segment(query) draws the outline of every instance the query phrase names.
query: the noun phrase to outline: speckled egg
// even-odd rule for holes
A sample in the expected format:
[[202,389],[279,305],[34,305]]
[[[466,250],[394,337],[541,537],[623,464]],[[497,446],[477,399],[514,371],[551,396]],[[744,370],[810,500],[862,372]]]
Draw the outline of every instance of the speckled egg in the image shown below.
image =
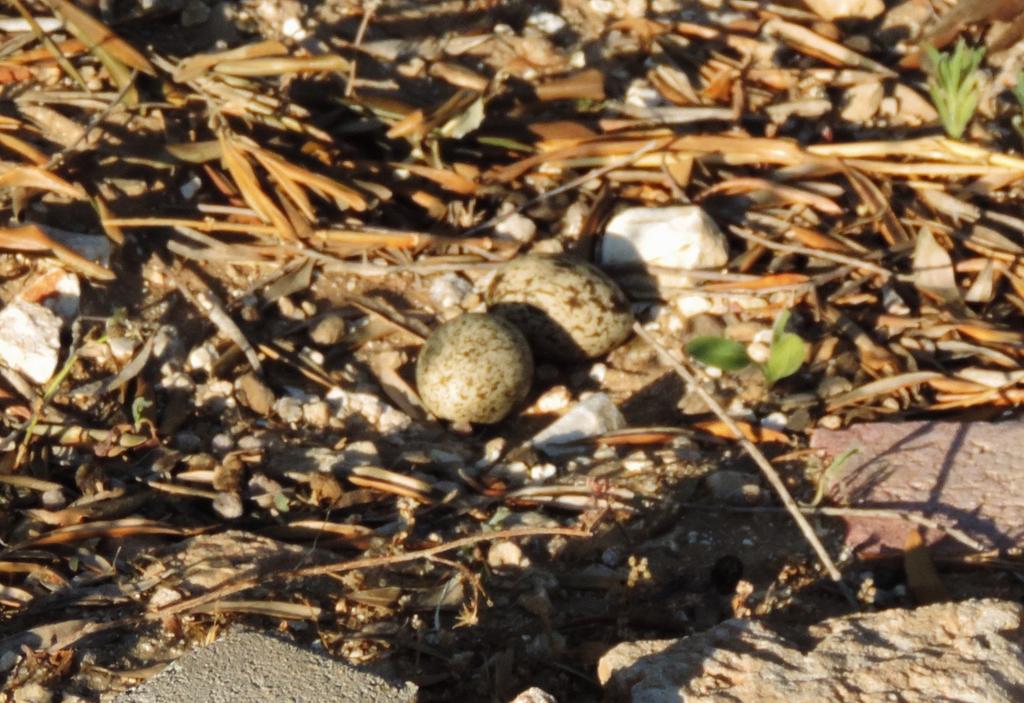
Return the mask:
[[462,315],[442,325],[431,334],[421,351],[416,368],[416,381],[421,398],[428,409],[439,418],[461,423],[496,423],[508,415],[528,394],[532,382],[533,358],[528,342],[520,331],[506,320],[493,315],[473,313]]
[[487,299],[490,311],[507,319],[524,332],[537,356],[560,361],[576,362],[604,355],[626,340],[630,333],[633,319],[629,301],[616,283],[600,270],[584,261],[567,257],[531,255],[514,259],[498,272],[488,290]]

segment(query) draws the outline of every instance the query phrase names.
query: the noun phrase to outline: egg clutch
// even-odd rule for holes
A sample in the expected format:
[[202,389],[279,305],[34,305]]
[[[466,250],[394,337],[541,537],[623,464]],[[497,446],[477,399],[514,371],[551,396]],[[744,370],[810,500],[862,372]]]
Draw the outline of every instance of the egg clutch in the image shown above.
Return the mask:
[[496,274],[485,295],[489,313],[466,313],[438,327],[427,340],[416,363],[416,383],[424,405],[437,417],[459,423],[497,423],[524,401],[531,388],[535,357],[556,362],[580,362],[604,355],[628,339],[633,320],[630,302],[611,278],[587,262],[564,256],[529,255],[512,260]]

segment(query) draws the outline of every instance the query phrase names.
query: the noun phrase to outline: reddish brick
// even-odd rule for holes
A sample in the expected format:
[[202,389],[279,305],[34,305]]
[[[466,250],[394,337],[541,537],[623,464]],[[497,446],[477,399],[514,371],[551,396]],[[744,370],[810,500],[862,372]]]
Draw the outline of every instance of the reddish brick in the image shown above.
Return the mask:
[[[988,548],[1005,549],[1024,545],[1024,458],[1020,452],[1024,444],[1024,421],[998,423],[929,421],[896,423],[868,423],[841,430],[816,429],[811,439],[811,446],[822,450],[829,459],[853,447],[860,450],[840,468],[829,492],[835,504],[861,508],[879,508],[919,512],[941,525],[958,528]],[[913,525],[900,519],[852,517],[847,519],[847,543],[863,553],[878,555],[901,550]],[[933,530],[925,537],[943,553],[964,552],[966,547]]]

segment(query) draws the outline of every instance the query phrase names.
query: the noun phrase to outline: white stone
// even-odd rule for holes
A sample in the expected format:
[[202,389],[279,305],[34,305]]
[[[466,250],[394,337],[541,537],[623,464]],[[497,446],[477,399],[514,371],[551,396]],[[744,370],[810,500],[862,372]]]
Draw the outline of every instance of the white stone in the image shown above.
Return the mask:
[[287,17],[282,24],[282,34],[285,36],[298,41],[304,39],[307,35],[300,22],[296,17]]
[[533,240],[537,227],[533,220],[519,213],[515,213],[504,218],[494,228],[496,232],[504,238],[510,239],[520,242],[527,243]]
[[520,547],[513,542],[507,541],[500,541],[492,544],[487,553],[487,561],[489,566],[494,569],[510,569],[508,568],[520,569],[528,567],[530,563],[529,559],[525,557]]
[[665,104],[665,101],[660,92],[648,81],[644,79],[635,79],[628,86],[625,94],[624,101],[627,105],[643,108],[657,107]]
[[567,25],[566,20],[557,14],[545,11],[536,11],[531,14],[527,20],[527,25],[535,28],[544,34],[553,35],[563,30]]
[[754,342],[747,346],[746,351],[749,358],[755,363],[762,364],[768,361],[770,354],[769,346],[761,342]]
[[692,317],[706,313],[712,310],[713,304],[709,296],[701,294],[693,294],[680,296],[674,299],[673,303],[680,315],[686,318]]
[[661,208],[629,208],[616,214],[607,225],[601,246],[600,262],[603,266],[654,265],[684,270],[711,269],[723,266],[728,262],[728,247],[726,239],[712,219],[700,207],[690,205]]
[[804,0],[805,4],[821,17],[827,20],[846,18],[871,19],[876,17],[886,10],[883,0]]
[[590,437],[599,436],[626,426],[626,420],[608,395],[604,393],[595,393],[577,404],[564,415],[532,438],[532,444],[546,454],[553,455],[566,452],[565,444],[575,442]]
[[430,284],[429,294],[434,303],[443,309],[458,305],[472,291],[473,285],[462,277],[455,273],[449,272],[436,277]]
[[44,306],[18,299],[0,311],[0,359],[8,366],[36,384],[43,384],[53,375],[59,359],[61,320],[55,313]]

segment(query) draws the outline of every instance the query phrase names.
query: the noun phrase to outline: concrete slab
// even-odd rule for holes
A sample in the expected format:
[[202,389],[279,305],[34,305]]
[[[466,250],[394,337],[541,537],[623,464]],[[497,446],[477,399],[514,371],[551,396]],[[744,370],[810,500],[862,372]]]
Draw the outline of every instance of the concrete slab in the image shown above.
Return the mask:
[[114,703],[264,703],[271,701],[295,703],[414,703],[418,688],[410,682],[393,681],[261,633],[253,631],[239,630],[212,644],[192,651],[140,686],[119,696]]

